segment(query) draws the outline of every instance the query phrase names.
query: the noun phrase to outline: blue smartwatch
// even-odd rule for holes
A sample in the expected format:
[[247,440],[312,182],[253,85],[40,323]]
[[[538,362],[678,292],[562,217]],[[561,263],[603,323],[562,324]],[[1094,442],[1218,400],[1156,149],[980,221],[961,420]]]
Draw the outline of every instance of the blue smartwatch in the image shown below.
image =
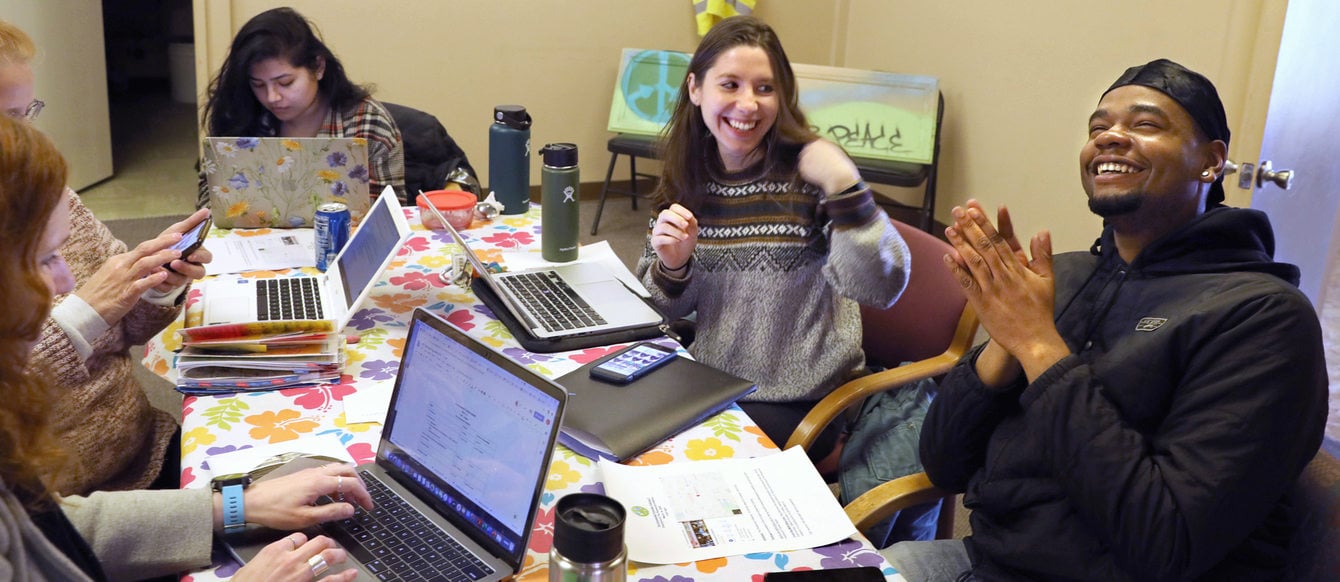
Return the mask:
[[224,529],[229,530],[246,526],[243,490],[251,484],[253,478],[248,474],[236,474],[217,477],[212,482],[212,488],[222,494],[223,501]]

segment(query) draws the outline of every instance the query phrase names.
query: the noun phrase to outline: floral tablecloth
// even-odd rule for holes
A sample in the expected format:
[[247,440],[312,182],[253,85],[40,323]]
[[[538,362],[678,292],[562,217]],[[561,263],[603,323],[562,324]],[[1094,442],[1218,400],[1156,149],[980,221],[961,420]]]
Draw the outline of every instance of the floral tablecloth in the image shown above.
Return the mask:
[[[415,208],[405,210],[416,230],[350,323],[346,333],[358,335],[358,341],[348,346],[345,372],[337,384],[224,396],[186,397],[183,402],[182,487],[206,487],[211,477],[207,462],[208,456],[244,448],[292,440],[309,435],[336,435],[359,464],[374,460],[381,423],[347,423],[342,399],[367,384],[394,378],[406,339],[408,322],[415,307],[421,306],[443,316],[459,328],[546,377],[555,378],[622,346],[617,345],[544,355],[523,350],[507,330],[469,290],[444,283],[438,274],[450,263],[448,233],[422,229]],[[689,582],[696,580],[760,580],[764,572],[874,565],[896,579],[901,578],[862,536],[829,546],[792,552],[748,554],[676,565],[630,564],[630,581]],[[738,407],[732,407],[630,461],[633,466],[772,454],[778,449]],[[603,491],[596,464],[560,445],[555,452],[520,580],[547,580],[547,556],[552,544],[554,507],[558,498],[571,492]],[[503,260],[503,251],[528,251],[540,248],[539,207],[533,206],[527,214],[477,221],[464,234],[486,262]],[[175,332],[184,324],[178,320],[149,344],[143,364],[165,378],[173,376],[173,351],[181,346]],[[213,567],[188,574],[183,580],[210,580],[229,577],[239,567],[226,556],[216,556]],[[199,290],[190,291],[185,318],[199,318]],[[255,236],[269,231],[214,231],[213,237]],[[296,270],[248,273],[257,277],[280,277],[303,273]]]

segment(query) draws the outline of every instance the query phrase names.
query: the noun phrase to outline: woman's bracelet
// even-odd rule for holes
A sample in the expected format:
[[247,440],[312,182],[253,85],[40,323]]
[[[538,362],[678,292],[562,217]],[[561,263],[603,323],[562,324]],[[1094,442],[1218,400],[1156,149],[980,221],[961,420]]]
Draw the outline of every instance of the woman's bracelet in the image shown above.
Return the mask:
[[687,270],[689,261],[686,261],[684,264],[677,268],[671,268],[666,265],[663,261],[659,261],[662,270],[668,274],[676,274]]
[[859,180],[845,189],[835,194],[830,195],[830,197],[842,196],[857,193],[868,189],[868,186],[864,180]]

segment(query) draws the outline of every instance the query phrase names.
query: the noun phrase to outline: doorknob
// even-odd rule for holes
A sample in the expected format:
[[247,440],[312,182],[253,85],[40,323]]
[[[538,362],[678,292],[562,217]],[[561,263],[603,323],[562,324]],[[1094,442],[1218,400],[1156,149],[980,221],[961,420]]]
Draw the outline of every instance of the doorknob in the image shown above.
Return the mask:
[[1276,171],[1272,169],[1270,160],[1266,160],[1261,162],[1259,170],[1256,177],[1256,187],[1262,187],[1266,181],[1270,182],[1284,190],[1288,190],[1291,186],[1293,175],[1293,171],[1285,169]]
[[1226,176],[1237,173],[1241,170],[1238,181],[1238,189],[1253,190],[1254,171],[1255,165],[1249,162],[1240,164],[1226,159],[1222,173]]

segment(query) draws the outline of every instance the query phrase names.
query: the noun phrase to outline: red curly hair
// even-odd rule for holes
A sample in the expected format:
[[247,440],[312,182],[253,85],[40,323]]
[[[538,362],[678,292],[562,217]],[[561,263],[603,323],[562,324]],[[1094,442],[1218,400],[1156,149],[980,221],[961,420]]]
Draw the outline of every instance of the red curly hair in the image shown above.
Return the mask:
[[64,193],[67,170],[66,162],[46,136],[24,123],[0,115],[0,280],[5,282],[0,288],[0,325],[0,477],[24,504],[32,508],[46,507],[55,498],[40,477],[45,468],[56,465],[63,457],[48,429],[52,397],[46,384],[38,378],[23,373],[30,350],[38,338],[51,306],[52,295],[40,269],[38,255],[50,218],[60,204],[65,203]]

